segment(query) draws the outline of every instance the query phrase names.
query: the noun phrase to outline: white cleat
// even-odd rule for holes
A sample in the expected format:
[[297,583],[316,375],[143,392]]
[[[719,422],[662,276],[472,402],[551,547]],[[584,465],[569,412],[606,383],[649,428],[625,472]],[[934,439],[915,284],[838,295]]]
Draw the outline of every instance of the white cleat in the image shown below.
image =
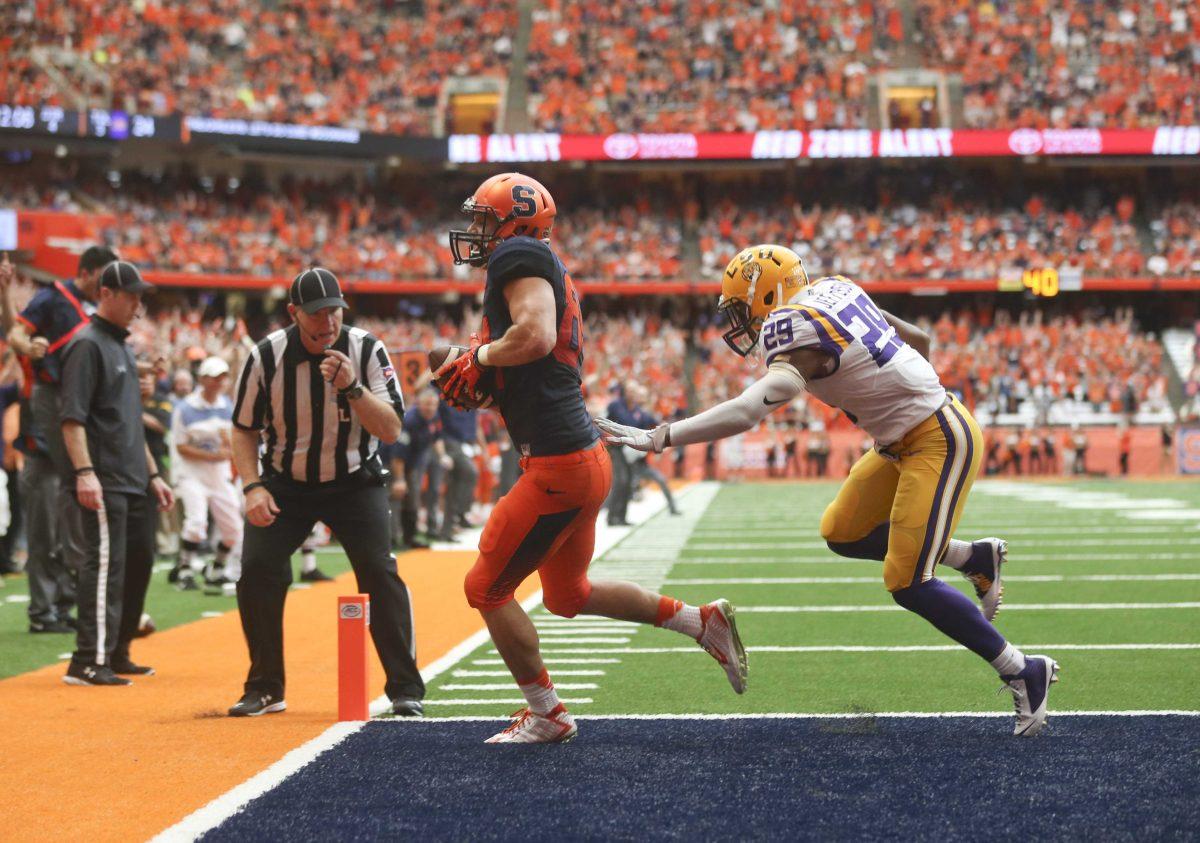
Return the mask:
[[746,652],[737,630],[733,606],[725,599],[721,599],[700,607],[702,631],[698,642],[702,648],[721,664],[734,691],[739,694],[745,693],[748,676],[748,661]]
[[1016,719],[1015,736],[1035,737],[1045,728],[1047,720],[1047,704],[1050,685],[1058,681],[1059,665],[1050,657],[1039,655],[1026,656],[1026,667],[1020,674],[1004,678],[1006,685],[999,690],[1008,690],[1013,694]]
[[561,703],[554,709],[545,715],[539,715],[526,708],[514,713],[512,721],[508,727],[485,741],[487,743],[567,743],[579,733],[574,719]]
[[991,537],[972,542],[972,558],[962,570],[962,574],[972,585],[980,602],[983,615],[990,622],[994,619],[1002,603],[1003,595],[1001,568],[1007,558],[1007,541],[997,538]]

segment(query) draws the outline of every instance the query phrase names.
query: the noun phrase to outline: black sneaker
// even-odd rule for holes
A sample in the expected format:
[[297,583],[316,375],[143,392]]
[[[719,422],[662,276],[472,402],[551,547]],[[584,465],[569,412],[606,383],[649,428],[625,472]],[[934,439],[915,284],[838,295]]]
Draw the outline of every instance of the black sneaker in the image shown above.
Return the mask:
[[186,570],[180,572],[175,582],[176,589],[182,591],[195,591],[201,589],[192,570]]
[[236,581],[227,578],[223,576],[218,579],[206,582],[205,589],[205,593],[210,596],[236,596]]
[[303,571],[300,575],[300,581],[308,583],[327,582],[333,581],[333,578],[324,573],[319,568],[315,568],[309,571]]
[[415,698],[402,696],[392,700],[392,706],[393,714],[400,717],[419,717],[423,716],[423,704],[421,700]]
[[63,679],[64,684],[83,686],[127,686],[132,684],[131,680],[117,676],[109,665],[95,665],[78,663],[72,660]]
[[31,620],[29,624],[29,632],[33,634],[41,634],[45,633],[54,634],[69,634],[74,632],[75,630],[72,626],[60,620],[48,621],[44,622]]
[[235,705],[228,710],[228,715],[232,717],[252,717],[264,714],[285,711],[287,706],[285,700],[266,693],[252,691],[246,693]]
[[121,660],[114,659],[112,666],[112,671],[116,674],[121,675],[144,676],[151,676],[156,674],[154,668],[147,666],[138,665],[127,659]]
[[430,545],[429,543],[420,539],[414,538],[404,542],[400,545],[402,550],[411,549],[429,549]]

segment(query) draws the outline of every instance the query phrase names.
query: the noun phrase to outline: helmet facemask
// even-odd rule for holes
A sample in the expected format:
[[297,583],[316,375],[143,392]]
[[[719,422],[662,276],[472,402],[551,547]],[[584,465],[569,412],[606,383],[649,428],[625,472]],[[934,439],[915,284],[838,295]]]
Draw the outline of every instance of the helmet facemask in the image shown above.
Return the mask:
[[468,230],[452,229],[449,233],[449,241],[455,265],[468,264],[475,267],[486,266],[491,253],[501,241],[499,231],[510,219],[501,219],[494,207],[477,203],[472,195],[461,206],[461,212],[471,217],[472,222]]
[[721,336],[726,344],[741,357],[746,357],[756,348],[763,319],[751,317],[750,308],[746,301],[739,299],[731,299],[718,303],[718,313],[725,315],[731,327]]

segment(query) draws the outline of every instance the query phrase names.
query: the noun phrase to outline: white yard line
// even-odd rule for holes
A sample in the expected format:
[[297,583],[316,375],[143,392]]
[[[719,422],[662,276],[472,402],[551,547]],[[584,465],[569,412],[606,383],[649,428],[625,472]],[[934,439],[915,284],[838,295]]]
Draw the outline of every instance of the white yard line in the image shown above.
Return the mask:
[[[782,646],[764,645],[746,647],[747,651],[753,653],[898,653],[921,652],[970,653],[960,645],[832,645]],[[1200,643],[1122,643],[1113,644],[1022,644],[1022,649],[1029,652],[1038,651],[1185,651],[1200,650]],[[556,650],[546,655],[573,654],[598,654],[643,655],[674,654],[704,654],[703,650],[696,646],[686,647],[653,647],[602,649],[594,648],[576,648]]]
[[[482,670],[456,669],[451,672],[451,676],[458,678],[474,678],[497,677],[509,680],[508,686],[511,690],[512,678],[510,671],[504,670]],[[568,676],[603,676],[607,673],[602,670],[555,670],[555,677]]]
[[[615,658],[543,658],[543,660],[550,667],[565,664],[604,664],[613,665],[620,664],[622,660]],[[506,663],[500,658],[471,659],[471,664],[482,666],[502,665]],[[506,671],[505,675],[509,675]]]
[[[500,683],[450,683],[440,686],[439,690],[444,691],[499,691],[511,694],[513,687],[511,676],[506,682]],[[554,686],[556,690],[596,690],[599,686],[595,683],[556,683]]]
[[[1200,602],[1152,602],[1134,603],[1057,603],[1035,604],[1004,604],[1004,612],[1021,611],[1047,611],[1068,610],[1077,611],[1112,610],[1150,610],[1193,609],[1200,608]],[[785,606],[737,606],[738,613],[843,613],[907,611],[898,605],[880,604],[867,604],[865,605],[807,605]]]
[[[782,577],[776,578],[672,578],[667,580],[668,585],[768,585],[869,584],[878,585],[881,581],[880,577]],[[1004,583],[1021,582],[1145,582],[1200,581],[1200,574],[1061,575],[1047,574],[1043,575],[1004,575]]]
[[[500,705],[526,707],[529,703],[523,698],[510,698],[506,699],[496,698],[453,698],[449,699],[428,699],[424,701],[424,706],[487,705]],[[593,704],[593,698],[560,698],[560,702],[576,705]],[[419,718],[396,718],[377,722],[391,722],[402,719],[421,719]]]

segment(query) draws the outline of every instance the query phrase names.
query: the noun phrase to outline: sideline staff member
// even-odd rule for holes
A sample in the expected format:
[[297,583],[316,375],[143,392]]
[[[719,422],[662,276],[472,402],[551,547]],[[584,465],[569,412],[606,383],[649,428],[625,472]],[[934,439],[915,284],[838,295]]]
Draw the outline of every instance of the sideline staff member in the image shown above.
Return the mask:
[[71,685],[129,685],[130,681],[117,674],[150,675],[154,670],[131,663],[128,646],[136,633],[153,564],[156,517],[150,493],[163,511],[174,505],[173,493],[157,471],[145,439],[137,363],[126,341],[129,326],[140,313],[143,293],[154,289],[130,262],[114,261],[99,273],[99,299],[96,313],[69,345],[63,360],[61,426],[64,443],[74,471],[76,516],[81,532],[77,646],[63,681]]
[[294,324],[269,334],[252,350],[236,385],[232,440],[234,463],[245,484],[246,512],[242,575],[237,586],[239,610],[252,661],[242,699],[228,711],[231,716],[253,716],[285,710],[282,612],[292,578],[290,557],[319,519],[333,530],[350,560],[360,589],[371,599],[371,633],[387,677],[385,690],[398,716],[420,716],[425,688],[415,662],[412,614],[408,589],[399,577],[390,551],[388,494],[378,453],[380,439],[393,443],[400,434],[404,405],[384,344],[363,329],[342,326],[345,303],[336,277],[328,269],[314,268],[302,272],[292,281],[288,311]]

